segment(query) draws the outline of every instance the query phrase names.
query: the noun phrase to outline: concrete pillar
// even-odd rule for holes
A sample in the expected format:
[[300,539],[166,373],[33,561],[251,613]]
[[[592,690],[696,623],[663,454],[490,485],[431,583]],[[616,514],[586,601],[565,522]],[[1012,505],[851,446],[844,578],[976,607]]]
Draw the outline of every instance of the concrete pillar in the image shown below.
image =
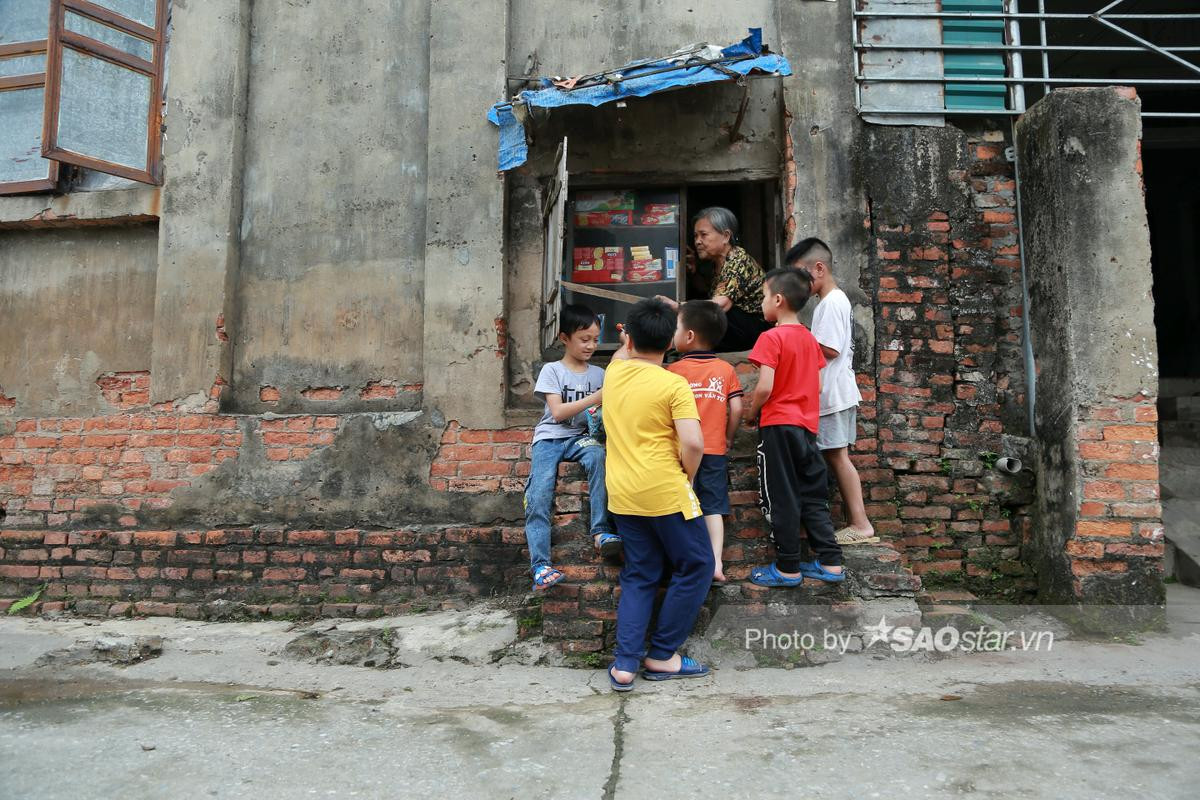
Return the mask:
[[246,77],[249,28],[249,0],[196,0],[173,3],[164,148],[165,173],[162,200],[151,372],[153,402],[187,398],[202,404],[220,376],[224,381],[230,378],[231,352],[226,326],[233,318],[231,303],[239,256],[237,229],[240,215]]
[[424,326],[424,405],[467,427],[496,427],[504,425],[506,329],[504,319],[504,183],[496,171],[496,135],[484,116],[489,106],[504,96],[506,64],[508,3],[495,0],[466,4],[452,0],[431,1],[430,68]]
[[871,350],[870,298],[859,288],[859,277],[866,264],[865,198],[862,193],[848,190],[864,183],[855,159],[863,126],[854,107],[854,54],[851,35],[852,18],[849,3],[805,3],[779,3],[781,41],[768,43],[789,58],[795,77],[784,80],[785,106],[789,115],[791,160],[785,162],[786,191],[792,195],[793,239],[814,235],[828,241],[835,254],[835,269],[839,283],[859,309],[859,320],[869,338],[863,353]]
[[1130,605],[1160,604],[1163,600],[1162,569],[1163,533],[1158,495],[1158,453],[1155,399],[1157,392],[1157,358],[1151,289],[1150,245],[1141,177],[1139,103],[1131,90],[1108,88],[1057,90],[1028,110],[1017,126],[1025,246],[1030,282],[1033,342],[1038,374],[1036,417],[1040,445],[1038,517],[1029,556],[1038,567],[1041,594],[1045,600]]

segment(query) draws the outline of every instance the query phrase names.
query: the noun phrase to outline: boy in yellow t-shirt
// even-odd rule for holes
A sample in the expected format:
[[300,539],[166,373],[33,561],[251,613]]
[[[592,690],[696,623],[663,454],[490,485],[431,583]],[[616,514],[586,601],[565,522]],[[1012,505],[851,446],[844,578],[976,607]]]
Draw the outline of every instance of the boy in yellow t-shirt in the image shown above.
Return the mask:
[[[714,556],[692,483],[703,453],[704,442],[695,400],[686,380],[664,369],[661,361],[675,334],[676,312],[660,300],[648,299],[637,303],[629,313],[622,339],[622,347],[605,373],[604,393],[607,442],[606,479],[609,506],[624,544],[624,566],[620,575],[621,595],[618,606],[615,661],[609,670],[610,686],[617,691],[629,691],[641,661],[645,680],[662,680],[706,675],[709,668],[675,652],[688,637],[712,581]],[[648,651],[643,645],[661,579],[669,563],[673,571]]]

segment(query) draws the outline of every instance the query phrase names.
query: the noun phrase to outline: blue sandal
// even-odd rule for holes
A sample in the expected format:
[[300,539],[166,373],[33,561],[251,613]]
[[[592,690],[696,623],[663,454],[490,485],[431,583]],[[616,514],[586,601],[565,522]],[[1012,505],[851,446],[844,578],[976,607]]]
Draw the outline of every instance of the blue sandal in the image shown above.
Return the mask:
[[751,570],[750,579],[752,583],[761,586],[775,588],[801,586],[805,576],[803,572],[804,564],[801,565],[802,574],[794,578],[785,576],[780,573],[776,564],[773,562],[765,567],[756,567]]
[[624,683],[617,681],[613,673],[613,669],[615,668],[615,662],[613,662],[608,669],[608,674],[611,690],[618,692],[628,692],[634,690],[634,682]]
[[642,676],[645,680],[660,681],[684,678],[702,677],[710,673],[709,667],[698,662],[686,656],[681,656],[681,665],[679,670],[674,672],[667,672],[651,670],[647,668],[642,670]]
[[533,583],[533,590],[540,591],[547,589],[556,584],[565,578],[564,573],[550,566],[543,566],[534,574]]
[[841,573],[835,573],[828,571],[816,558],[811,562],[801,562],[800,569],[803,576],[813,578],[828,583],[839,583],[845,580],[845,567]]

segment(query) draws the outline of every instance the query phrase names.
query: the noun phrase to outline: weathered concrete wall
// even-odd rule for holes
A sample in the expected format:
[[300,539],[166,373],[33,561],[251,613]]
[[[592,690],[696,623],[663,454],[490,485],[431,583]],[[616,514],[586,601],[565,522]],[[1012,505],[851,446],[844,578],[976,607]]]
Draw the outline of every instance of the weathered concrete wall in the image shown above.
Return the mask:
[[1031,108],[1017,126],[1025,205],[1025,244],[1030,272],[1031,316],[1039,377],[1036,410],[1042,454],[1039,472],[1039,520],[1035,544],[1042,590],[1046,597],[1122,603],[1160,603],[1164,595],[1161,581],[1162,531],[1157,479],[1158,446],[1154,403],[1157,392],[1157,359],[1153,318],[1149,238],[1140,172],[1140,105],[1131,92],[1109,88],[1057,90]]
[[97,380],[105,372],[144,371],[150,364],[158,229],[154,224],[129,227],[0,232],[0,351],[3,355],[0,371],[0,393],[17,401],[7,412],[19,416],[90,416],[105,406]]
[[869,352],[873,346],[871,298],[859,289],[860,274],[866,269],[869,238],[864,222],[867,211],[860,154],[865,146],[861,139],[866,129],[854,108],[855,57],[852,47],[852,20],[849,2],[780,2],[779,7],[782,51],[791,59],[795,76],[784,81],[784,105],[789,116],[789,151],[787,184],[791,197],[788,243],[813,234],[827,241],[835,253],[834,269],[837,279],[855,306],[857,320],[868,339],[858,352]]
[[[253,4],[244,184],[232,393],[234,407],[245,410],[349,409],[368,402],[361,395],[373,381],[411,387],[422,382],[422,351],[429,9],[425,3],[361,2],[350,13],[344,5],[305,1],[261,0]],[[264,386],[277,390],[278,400],[259,400]],[[394,404],[416,402],[411,391],[397,394]],[[304,396],[304,390],[331,390]]]
[[430,5],[429,50],[430,98],[428,141],[428,204],[424,231],[425,277],[423,347],[426,404],[448,420],[496,428],[504,423],[504,368],[507,340],[504,312],[504,183],[495,170],[496,134],[484,116],[488,107],[503,95],[509,3],[493,0],[465,4],[448,0],[433,0]]
[[664,0],[613,0],[600,4],[556,3],[550,11],[544,0],[514,0],[511,5],[511,41],[508,52],[509,74],[574,75],[620,66],[636,59],[660,56],[686,44],[702,41],[723,45],[743,36],[748,27],[762,27],[764,40],[773,46],[778,43],[775,0],[747,0],[733,4],[715,0],[675,3]]
[[250,1],[246,0],[188,0],[172,3],[171,67],[164,145],[165,167],[152,362],[154,400],[163,401],[198,395],[206,399],[217,378],[228,383],[232,373],[232,351],[229,333],[233,328],[239,253],[238,225],[241,205]]

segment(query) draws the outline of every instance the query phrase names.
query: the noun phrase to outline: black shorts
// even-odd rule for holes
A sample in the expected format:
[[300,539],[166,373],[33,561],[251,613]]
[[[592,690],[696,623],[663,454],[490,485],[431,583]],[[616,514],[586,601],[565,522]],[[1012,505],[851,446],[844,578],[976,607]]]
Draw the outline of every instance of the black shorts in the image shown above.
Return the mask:
[[726,515],[730,513],[728,470],[727,456],[706,454],[703,456],[694,481],[694,489],[703,515]]

